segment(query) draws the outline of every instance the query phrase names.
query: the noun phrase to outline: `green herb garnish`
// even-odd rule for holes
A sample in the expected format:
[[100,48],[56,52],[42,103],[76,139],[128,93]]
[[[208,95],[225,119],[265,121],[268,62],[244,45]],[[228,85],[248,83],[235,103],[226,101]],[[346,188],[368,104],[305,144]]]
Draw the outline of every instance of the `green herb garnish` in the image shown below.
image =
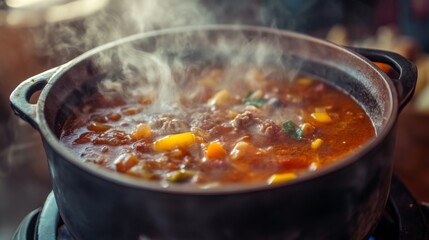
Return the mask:
[[251,105],[257,107],[261,107],[264,103],[265,105],[266,100],[262,98],[256,99],[252,99],[251,96],[253,93],[253,91],[249,91],[246,95],[243,101],[246,105]]
[[283,123],[282,127],[282,131],[288,134],[290,138],[295,139],[293,140],[298,140],[302,139],[303,135],[303,133],[302,129],[297,126],[292,120],[290,120],[288,121]]

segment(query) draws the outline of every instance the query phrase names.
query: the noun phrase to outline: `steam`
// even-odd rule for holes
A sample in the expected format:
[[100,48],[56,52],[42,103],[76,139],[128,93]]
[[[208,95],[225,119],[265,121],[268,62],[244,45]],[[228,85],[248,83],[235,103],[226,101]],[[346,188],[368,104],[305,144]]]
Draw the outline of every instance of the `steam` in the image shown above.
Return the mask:
[[88,50],[106,43],[134,34],[157,29],[175,27],[189,25],[197,25],[213,23],[213,18],[209,10],[204,7],[199,0],[185,0],[181,1],[167,0],[160,1],[142,0],[126,0],[122,1],[111,1],[108,7],[91,16],[85,18],[67,22],[63,22],[53,25],[47,25],[41,35],[36,33],[35,37],[39,47],[44,54],[60,62],[65,62],[75,57]]
[[180,96],[178,91],[172,91],[179,88],[172,75],[170,66],[154,54],[133,50],[122,63],[126,63],[122,68],[122,74],[121,81],[115,78],[108,78],[101,82],[98,89],[103,93],[111,93],[115,94],[120,93],[129,95],[133,97],[144,96],[151,96],[155,97],[154,102],[151,106],[151,108],[156,109],[156,108],[168,110],[167,108],[179,100]]
[[[278,51],[283,43],[274,38],[269,40],[257,37],[250,41],[245,35],[236,34],[233,38],[229,36],[213,38],[207,34],[182,33],[173,38],[166,37],[158,39],[150,46],[140,48],[128,43],[113,50],[104,52],[93,59],[95,65],[102,69],[115,69],[115,74],[108,75],[104,81],[99,85],[99,90],[106,95],[113,94],[121,94],[128,97],[143,96],[153,96],[154,100],[149,112],[169,111],[176,107],[181,96],[192,94],[193,90],[189,88],[192,84],[186,75],[193,67],[188,58],[196,48],[205,49],[207,53],[214,52],[222,59],[222,64],[225,68],[223,82],[218,84],[226,87],[231,86],[231,81],[242,80],[236,76],[245,74],[236,70],[242,66],[251,63],[257,66],[262,66],[268,63],[283,68],[282,53]],[[203,25],[221,23],[270,25],[275,26],[277,21],[270,17],[262,3],[252,2],[244,5],[226,1],[192,0],[184,0],[180,1],[172,0],[155,1],[149,0],[129,0],[125,1],[112,1],[109,7],[87,18],[46,27],[43,37],[51,43],[46,47],[42,48],[44,53],[52,57],[59,63],[65,62],[88,50],[106,43],[134,34],[160,29],[196,25]],[[272,74],[273,69],[261,69],[264,76]],[[288,78],[292,80],[296,72],[289,72]],[[206,63],[215,65],[214,60]]]

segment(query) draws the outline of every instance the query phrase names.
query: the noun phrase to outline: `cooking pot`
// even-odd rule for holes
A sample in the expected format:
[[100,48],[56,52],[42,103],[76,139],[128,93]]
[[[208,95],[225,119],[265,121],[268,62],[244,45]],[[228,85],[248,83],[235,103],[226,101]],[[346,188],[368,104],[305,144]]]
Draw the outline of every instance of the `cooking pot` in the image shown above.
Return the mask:
[[[363,49],[347,49],[322,40],[291,32],[261,27],[212,25],[178,28],[148,32],[132,36],[98,47],[63,65],[40,74],[25,81],[17,87],[10,97],[11,105],[15,113],[39,130],[46,150],[54,194],[63,220],[72,234],[78,239],[340,239],[362,239],[371,233],[381,216],[388,196],[392,172],[392,155],[394,143],[394,126],[400,111],[412,97],[416,81],[416,67],[398,54],[383,51]],[[230,185],[208,189],[195,188],[185,185],[162,186],[158,183],[142,181],[88,164],[60,143],[59,138],[64,121],[71,116],[73,107],[79,104],[97,88],[91,87],[101,79],[109,78],[118,74],[124,66],[119,59],[125,49],[147,53],[163,50],[164,54],[174,62],[178,59],[187,64],[231,64],[230,58],[244,45],[255,40],[272,43],[277,49],[277,56],[262,63],[249,56],[242,64],[256,65],[260,67],[276,65],[317,76],[341,89],[355,99],[367,112],[375,127],[376,137],[351,154],[322,169],[305,174],[294,180],[277,185],[255,184]],[[391,79],[370,61],[384,62],[392,66],[398,74],[398,79]],[[36,104],[29,103],[30,95],[39,90],[43,90]],[[231,47],[229,52],[218,48],[220,42]]]

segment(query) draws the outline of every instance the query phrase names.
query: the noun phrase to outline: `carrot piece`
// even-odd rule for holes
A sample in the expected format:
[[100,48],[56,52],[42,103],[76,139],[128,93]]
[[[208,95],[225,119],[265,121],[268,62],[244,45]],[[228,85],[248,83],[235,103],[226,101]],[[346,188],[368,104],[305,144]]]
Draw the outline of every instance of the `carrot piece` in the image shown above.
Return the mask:
[[205,157],[208,159],[220,159],[226,156],[227,154],[227,153],[223,147],[219,142],[210,142],[205,153]]
[[120,120],[121,119],[121,115],[118,113],[111,113],[107,115],[107,118],[110,120],[115,122]]
[[136,165],[139,161],[137,157],[133,155],[129,154],[122,154],[114,161],[117,171],[121,172],[125,172],[129,170],[132,167]]
[[151,129],[149,125],[148,124],[144,124],[140,123],[141,124],[138,124],[134,130],[130,135],[130,137],[134,140],[135,140],[148,137],[151,133]]
[[378,62],[373,62],[374,64],[384,72],[386,73],[390,73],[390,72],[392,69],[390,65],[384,63]]
[[297,175],[294,173],[280,173],[276,174],[273,174],[268,180],[268,184],[277,184],[288,181],[292,180],[297,178]]
[[88,130],[96,132],[104,132],[110,129],[111,127],[111,126],[95,122],[94,122],[87,126],[87,128]]

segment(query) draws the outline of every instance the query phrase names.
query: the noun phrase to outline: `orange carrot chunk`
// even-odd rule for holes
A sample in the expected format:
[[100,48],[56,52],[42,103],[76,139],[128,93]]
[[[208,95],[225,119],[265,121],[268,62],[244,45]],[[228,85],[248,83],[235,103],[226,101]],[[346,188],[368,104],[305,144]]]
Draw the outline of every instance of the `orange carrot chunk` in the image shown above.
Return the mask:
[[226,156],[227,154],[227,153],[221,144],[222,143],[217,142],[213,141],[215,142],[210,142],[205,153],[205,157],[208,159],[220,159]]

